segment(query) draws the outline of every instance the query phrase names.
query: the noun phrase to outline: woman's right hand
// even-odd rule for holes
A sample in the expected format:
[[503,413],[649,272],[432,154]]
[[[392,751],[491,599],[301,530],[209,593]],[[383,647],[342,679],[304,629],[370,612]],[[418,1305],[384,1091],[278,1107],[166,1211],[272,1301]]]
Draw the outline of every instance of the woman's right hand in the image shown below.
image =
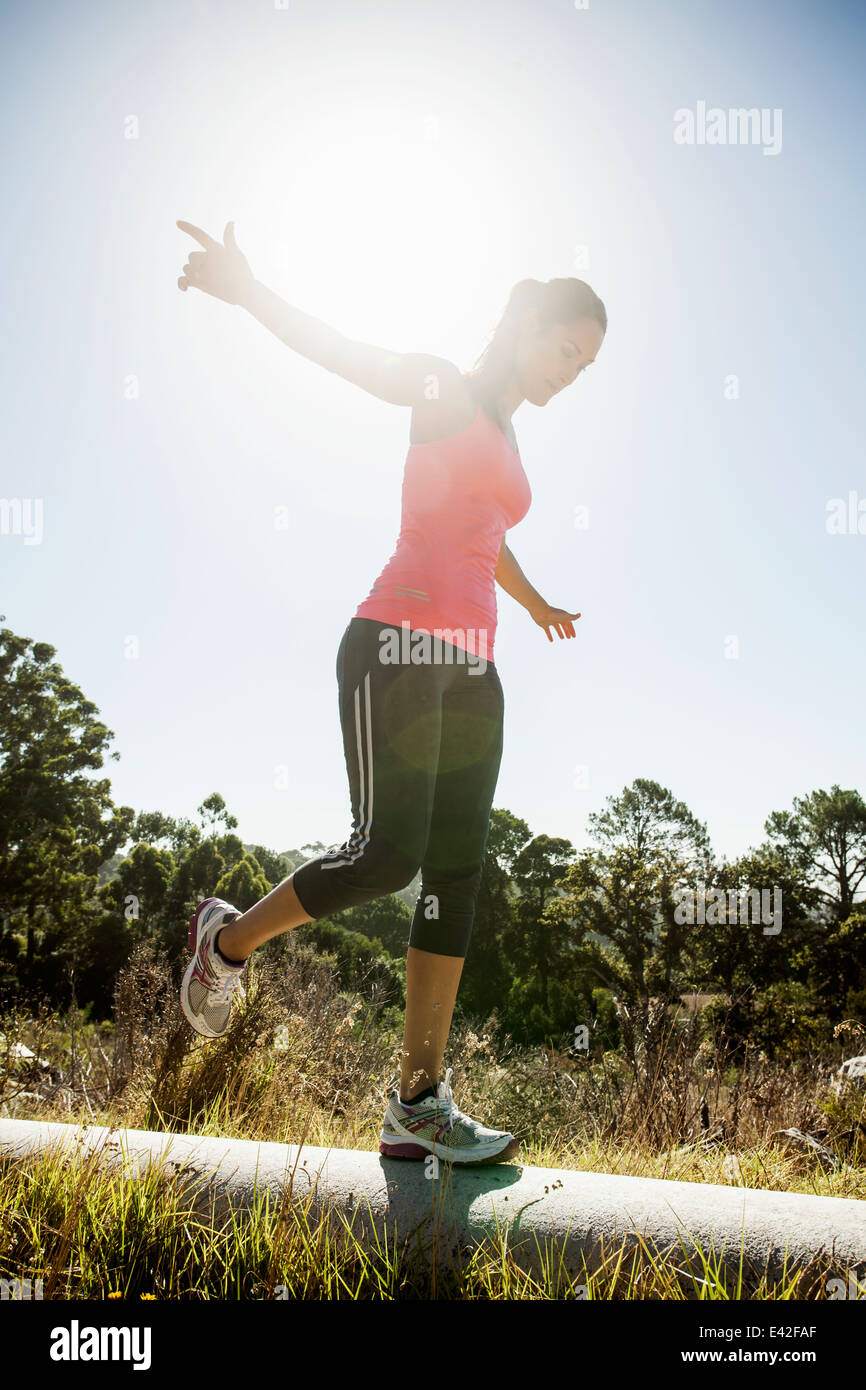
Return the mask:
[[243,303],[245,293],[255,280],[248,262],[236,244],[233,221],[227,223],[222,244],[201,229],[185,221],[177,221],[176,226],[196,239],[205,250],[190,252],[188,261],[183,267],[183,275],[178,278],[178,287],[184,292],[191,286],[231,304]]

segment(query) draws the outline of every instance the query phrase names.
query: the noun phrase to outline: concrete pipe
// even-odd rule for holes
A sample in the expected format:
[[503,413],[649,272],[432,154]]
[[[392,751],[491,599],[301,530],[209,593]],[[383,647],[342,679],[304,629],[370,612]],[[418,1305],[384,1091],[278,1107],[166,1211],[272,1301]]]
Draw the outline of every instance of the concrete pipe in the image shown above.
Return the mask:
[[364,1245],[388,1236],[388,1248],[412,1248],[429,1258],[435,1244],[438,1259],[447,1265],[487,1237],[507,1233],[509,1249],[519,1266],[536,1274],[552,1263],[578,1280],[624,1246],[628,1251],[644,1243],[655,1254],[674,1249],[678,1267],[700,1272],[699,1247],[733,1273],[741,1262],[747,1275],[773,1274],[823,1258],[842,1271],[866,1265],[866,1203],[852,1199],[504,1164],[463,1168],[442,1163],[387,1159],[372,1151],[332,1150],[316,1147],[9,1119],[0,1121],[0,1157],[6,1163],[61,1147],[67,1154],[101,1151],[101,1159],[134,1174],[157,1164],[188,1181],[198,1206],[205,1203],[214,1219],[246,1209],[269,1193],[276,1201],[310,1199],[311,1214],[335,1207],[350,1219],[352,1231]]

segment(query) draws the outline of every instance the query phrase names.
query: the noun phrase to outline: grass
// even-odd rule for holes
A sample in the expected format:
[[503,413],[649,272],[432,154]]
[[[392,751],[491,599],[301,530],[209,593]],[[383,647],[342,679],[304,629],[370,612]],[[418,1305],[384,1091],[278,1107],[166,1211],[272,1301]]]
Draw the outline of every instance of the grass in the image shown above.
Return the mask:
[[22,1164],[10,1165],[0,1180],[0,1277],[42,1279],[44,1299],[268,1300],[532,1300],[773,1300],[825,1298],[827,1279],[846,1276],[841,1266],[821,1261],[751,1285],[709,1251],[689,1270],[687,1250],[657,1251],[647,1241],[627,1254],[623,1247],[609,1254],[602,1268],[584,1269],[569,1277],[552,1249],[547,1252],[546,1267],[534,1275],[519,1266],[509,1250],[505,1232],[463,1252],[461,1261],[425,1260],[410,1247],[360,1242],[343,1212],[314,1210],[308,1198],[280,1203],[263,1194],[252,1211],[216,1223],[200,1209],[190,1184],[155,1165],[136,1180],[103,1166],[92,1152],[80,1158],[48,1153]]
[[[506,1232],[462,1253],[459,1264],[360,1240],[342,1213],[263,1197],[257,1209],[222,1226],[203,1211],[182,1179],[156,1167],[136,1181],[86,1158],[47,1154],[0,1171],[0,1277],[43,1278],[44,1297],[203,1299],[295,1299],[652,1299],[821,1298],[827,1278],[845,1272],[820,1262],[769,1280],[732,1276],[712,1250],[689,1262],[687,1250],[610,1251],[602,1268],[568,1276],[551,1250],[542,1274],[527,1274],[509,1252]],[[285,937],[257,961],[245,1001],[225,1038],[209,1043],[194,1036],[178,1008],[176,972],[151,944],[139,949],[118,980],[113,1021],[94,1025],[77,1013],[10,1016],[0,1053],[0,1115],[376,1151],[384,1099],[399,1070],[401,1018],[386,1002],[340,990],[331,960]],[[835,1097],[828,1085],[835,1058],[777,1061],[751,1056],[735,1069],[700,1031],[697,1018],[666,1015],[625,1020],[621,1052],[588,1057],[513,1046],[495,1021],[456,1024],[448,1049],[460,1107],[522,1136],[522,1163],[547,1167],[866,1198],[866,1129],[863,1094]],[[776,1132],[791,1126],[820,1136],[826,1156],[784,1145]],[[51,1071],[16,1066],[8,1043],[21,1040],[50,1065]]]

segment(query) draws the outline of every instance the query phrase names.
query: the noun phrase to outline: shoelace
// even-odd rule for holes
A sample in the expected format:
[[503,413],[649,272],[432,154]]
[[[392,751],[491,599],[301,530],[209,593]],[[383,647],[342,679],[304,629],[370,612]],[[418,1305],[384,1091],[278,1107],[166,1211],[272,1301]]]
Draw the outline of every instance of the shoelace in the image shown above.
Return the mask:
[[[212,1004],[218,1006],[227,1003],[240,982],[241,971],[229,970],[223,966],[217,955],[213,940],[208,947],[203,947],[205,958],[205,974],[209,977],[212,994]],[[236,919],[240,914],[228,904],[219,899],[205,914],[204,926],[214,911],[222,911],[221,927]]]
[[232,972],[228,974],[214,986],[212,1003],[218,1006],[229,1001],[233,992],[240,982],[240,972]]
[[477,1123],[459,1109],[454,1101],[450,1083],[454,1068],[447,1068],[443,1083],[440,1084],[444,1090],[443,1102],[447,1107],[447,1127],[452,1130],[457,1121],[462,1121],[471,1128],[477,1128]]

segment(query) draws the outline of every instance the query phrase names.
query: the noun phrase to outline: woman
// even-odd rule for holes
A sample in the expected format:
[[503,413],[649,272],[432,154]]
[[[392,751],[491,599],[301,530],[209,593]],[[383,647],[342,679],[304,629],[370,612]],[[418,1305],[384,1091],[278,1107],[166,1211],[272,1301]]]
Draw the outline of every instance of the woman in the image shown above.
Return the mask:
[[205,249],[191,252],[177,285],[196,288],[243,308],[296,352],[389,403],[413,408],[403,484],[401,531],[394,554],[347,626],[337,656],[339,702],[354,821],[349,839],[303,865],[243,914],[222,899],[206,899],[190,920],[189,944],[194,954],[184,976],[180,1001],[191,1025],[205,1037],[220,1037],[228,1028],[233,996],[250,953],[271,938],[305,923],[398,890],[421,870],[421,888],[410,930],[401,1083],[388,1102],[378,1148],[388,1156],[425,1159],[430,1153],[458,1164],[501,1161],[515,1156],[520,1145],[511,1133],[488,1129],[458,1110],[450,1088],[451,1069],[438,1079],[472,925],[502,747],[503,693],[493,660],[496,620],[495,580],[523,606],[548,637],[573,638],[577,614],[549,605],[531,585],[505,543],[505,533],[527,514],[531,498],[510,417],[524,399],[542,407],[595,360],[607,328],[606,308],[586,283],[576,279],[524,280],[515,285],[492,339],[470,372],[463,374],[451,361],[422,353],[395,354],[348,338],[288,304],[255,279],[228,223],[222,244],[191,223],[176,223]]

